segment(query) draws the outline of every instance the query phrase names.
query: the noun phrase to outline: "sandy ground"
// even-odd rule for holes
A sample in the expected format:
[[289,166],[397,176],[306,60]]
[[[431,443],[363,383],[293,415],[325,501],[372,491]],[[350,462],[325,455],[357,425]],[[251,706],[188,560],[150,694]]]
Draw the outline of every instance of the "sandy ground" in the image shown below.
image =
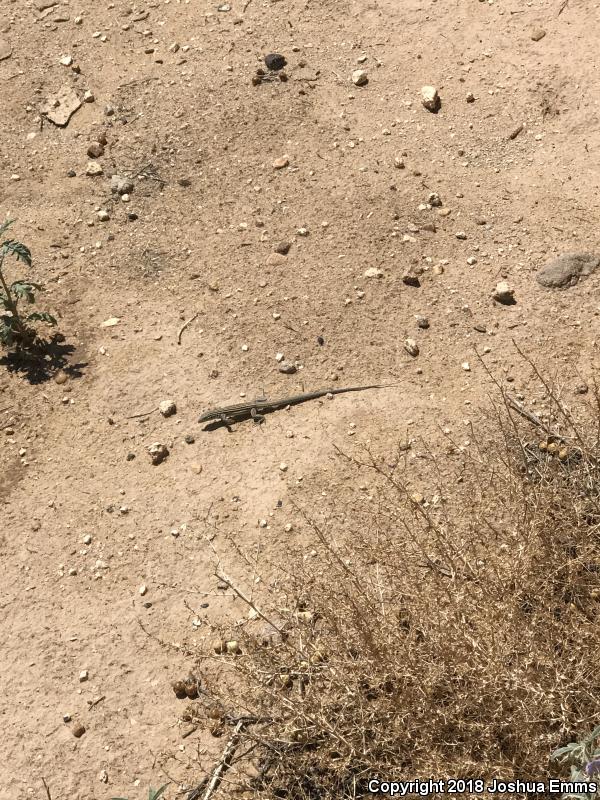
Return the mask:
[[[210,626],[233,606],[212,575],[217,556],[233,575],[244,572],[227,539],[277,558],[295,534],[291,494],[311,508],[346,479],[333,447],[370,446],[381,453],[407,437],[423,437],[435,448],[445,427],[461,442],[493,387],[485,367],[532,403],[535,387],[513,341],[558,381],[566,400],[597,371],[599,273],[564,291],[543,289],[534,278],[545,262],[567,251],[599,252],[600,91],[595,73],[600,10],[590,0],[508,0],[500,2],[409,0],[231,1],[230,11],[200,0],[143,4],[4,0],[0,33],[0,124],[0,216],[17,218],[11,234],[32,247],[32,277],[47,286],[38,304],[56,315],[65,338],[45,376],[0,365],[0,552],[2,567],[0,800],[45,799],[44,778],[54,800],[98,800],[121,795],[136,800],[167,779],[188,787],[202,778],[214,746],[203,730],[182,740],[181,706],[169,684],[190,669],[189,651],[211,635]],[[309,403],[270,416],[266,423],[204,433],[196,418],[205,407],[314,388],[392,381],[396,387]],[[47,97],[63,86],[93,94],[62,128],[39,115]],[[285,54],[288,81],[251,82],[266,52]],[[437,86],[442,104],[436,115],[420,104],[422,85]],[[111,192],[111,175],[134,177],[128,202]],[[503,278],[514,289],[515,305],[495,303],[491,292]],[[153,467],[146,448],[156,441],[169,447],[169,458]],[[154,409],[165,399],[175,400],[178,413],[165,419]],[[90,159],[87,148],[105,134],[104,154]],[[299,368],[295,375],[280,373],[277,353]],[[421,271],[419,288],[402,282],[406,269]],[[354,87],[351,75],[366,69],[368,84]],[[407,354],[405,338],[416,340],[419,356]],[[100,176],[85,174],[90,160],[102,166]],[[273,252],[281,240],[292,244],[286,256]],[[442,207],[427,206],[431,192],[440,196]],[[9,263],[9,277],[22,275],[22,266]],[[414,315],[427,316],[430,328],[419,328]]]

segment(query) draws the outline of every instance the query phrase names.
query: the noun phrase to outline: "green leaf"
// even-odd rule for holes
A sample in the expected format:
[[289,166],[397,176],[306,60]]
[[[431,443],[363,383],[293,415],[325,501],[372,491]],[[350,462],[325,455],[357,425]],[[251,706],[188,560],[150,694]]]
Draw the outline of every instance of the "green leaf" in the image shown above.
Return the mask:
[[579,746],[575,743],[572,743],[565,746],[559,748],[552,752],[551,758],[555,760],[565,760],[565,758],[571,756],[577,748]]
[[42,321],[48,324],[53,325],[57,325],[57,320],[53,316],[46,312],[34,312],[26,317],[26,321]]
[[0,224],[0,236],[2,236],[14,221],[15,220],[5,220],[5,222],[1,223]]
[[11,346],[14,341],[14,331],[10,321],[12,318],[4,316],[0,319],[0,341],[6,346]]
[[168,783],[163,785],[163,786],[156,790],[152,788],[149,789],[148,800],[158,800],[163,794],[167,787],[168,787],[169,783]]
[[33,283],[22,281],[15,281],[10,288],[11,292],[18,297],[25,299],[30,303],[36,301],[32,290],[43,290],[40,284]]
[[11,254],[15,256],[18,260],[22,260],[31,268],[32,260],[30,250],[23,244],[14,240],[8,240],[3,243],[1,249],[2,255]]

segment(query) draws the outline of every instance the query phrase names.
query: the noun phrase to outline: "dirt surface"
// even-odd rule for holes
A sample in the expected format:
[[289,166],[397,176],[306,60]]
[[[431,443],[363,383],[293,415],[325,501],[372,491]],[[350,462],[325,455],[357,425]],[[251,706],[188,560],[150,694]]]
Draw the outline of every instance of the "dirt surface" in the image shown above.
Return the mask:
[[[148,785],[198,783],[216,747],[202,730],[182,740],[181,709],[169,683],[190,669],[186,651],[204,640],[224,613],[247,614],[218,588],[212,571],[219,555],[232,575],[245,573],[228,540],[281,557],[295,531],[291,496],[310,509],[347,478],[333,445],[350,450],[366,444],[383,454],[408,437],[439,447],[443,428],[468,447],[469,425],[493,388],[485,367],[530,404],[536,400],[529,369],[519,358],[512,340],[559,382],[567,401],[597,370],[599,272],[562,291],[543,288],[535,279],[539,269],[563,252],[600,253],[598,207],[600,111],[596,70],[599,6],[586,0],[484,2],[416,0],[270,2],[231,0],[230,11],[200,0],[130,3],[5,1],[0,30],[0,119],[0,215],[18,219],[10,233],[33,249],[33,278],[47,285],[38,305],[56,315],[64,337],[46,374],[0,366],[0,552],[3,571],[0,799],[45,798],[44,777],[54,800],[144,796]],[[371,382],[394,382],[397,387],[309,403],[269,416],[266,423],[204,433],[195,420],[205,408],[260,396]],[[61,128],[39,115],[48,97],[64,86],[93,93]],[[285,54],[287,80],[251,81],[268,52]],[[420,102],[426,84],[438,88],[442,108],[431,114]],[[129,201],[110,191],[112,174],[133,178]],[[515,291],[512,306],[495,302],[491,294],[502,279]],[[146,448],[156,441],[169,447],[168,459],[153,467]],[[165,419],[157,410],[148,413],[166,398],[176,401],[177,413]],[[104,153],[92,160],[86,150],[105,133]],[[277,353],[299,368],[295,375],[280,373]],[[354,87],[351,73],[366,69],[369,83]],[[406,285],[401,276],[417,268],[420,286]],[[101,165],[102,175],[86,175],[90,159]],[[280,241],[292,243],[287,256],[273,252]],[[418,356],[405,352],[407,337],[418,344]],[[431,192],[440,196],[442,206],[427,206]],[[430,327],[420,329],[414,315],[427,316]],[[9,264],[9,277],[22,275],[21,265]],[[87,729],[81,739],[72,735],[76,722]],[[418,475],[418,447],[411,457]]]

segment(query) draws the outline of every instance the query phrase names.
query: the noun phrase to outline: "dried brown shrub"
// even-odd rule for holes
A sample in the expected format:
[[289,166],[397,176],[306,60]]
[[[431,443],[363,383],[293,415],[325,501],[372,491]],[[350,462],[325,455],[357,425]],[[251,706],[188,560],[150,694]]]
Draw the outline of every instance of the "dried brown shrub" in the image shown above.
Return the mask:
[[372,454],[340,455],[356,472],[356,485],[370,473],[369,499],[337,496],[326,512],[303,514],[305,538],[265,580],[250,602],[258,619],[236,634],[242,655],[223,659],[215,692],[235,717],[248,714],[254,722],[244,727],[244,757],[237,767],[236,780],[253,797],[323,800],[367,796],[368,778],[463,777],[542,779],[552,774],[551,751],[592,728],[600,710],[600,627],[600,486],[599,407],[597,393],[576,418],[548,385],[548,421],[526,419],[507,401],[488,415],[466,449],[450,443],[445,457],[421,451],[431,492],[418,496],[404,452],[391,463]]

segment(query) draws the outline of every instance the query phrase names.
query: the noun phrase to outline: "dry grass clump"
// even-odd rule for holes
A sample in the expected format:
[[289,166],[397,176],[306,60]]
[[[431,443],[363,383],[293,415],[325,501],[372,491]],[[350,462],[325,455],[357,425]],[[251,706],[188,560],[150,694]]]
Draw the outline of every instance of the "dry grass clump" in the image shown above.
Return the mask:
[[302,514],[306,535],[303,546],[291,551],[248,600],[256,619],[235,634],[241,653],[223,657],[216,694],[241,726],[244,758],[236,765],[236,782],[252,796],[318,800],[364,797],[369,778],[493,777],[543,780],[558,769],[550,760],[551,751],[592,729],[600,711],[600,452],[597,426],[600,411],[582,406],[578,422],[550,388],[548,421],[524,416],[519,402],[507,400],[472,436],[468,449],[449,443],[444,457],[420,451],[425,468],[420,488],[414,485],[414,466],[405,450],[391,464],[372,454],[343,456],[359,484],[369,475],[368,493],[362,500],[337,498],[326,514]]

